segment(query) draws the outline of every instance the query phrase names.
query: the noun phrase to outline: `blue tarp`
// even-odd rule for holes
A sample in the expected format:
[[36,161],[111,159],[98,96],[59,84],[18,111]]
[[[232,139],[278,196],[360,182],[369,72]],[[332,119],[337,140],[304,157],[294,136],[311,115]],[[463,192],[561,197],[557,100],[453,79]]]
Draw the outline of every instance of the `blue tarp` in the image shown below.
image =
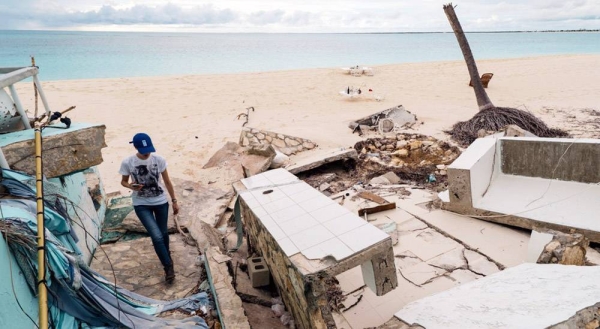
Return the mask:
[[[162,301],[148,298],[116,286],[86,265],[82,260],[80,251],[76,243],[76,237],[67,216],[61,208],[45,201],[44,220],[45,225],[47,265],[46,278],[48,290],[50,324],[58,328],[135,328],[208,328],[204,320],[196,316],[181,320],[157,318],[157,314],[169,310],[180,309],[192,312],[209,303],[208,298],[204,292],[182,299],[171,301]],[[8,244],[26,278],[33,294],[37,294],[37,239],[35,188],[31,183],[33,178],[18,172],[3,169],[0,183],[10,194],[22,199],[0,199],[1,220],[6,224],[3,233],[7,235]]]

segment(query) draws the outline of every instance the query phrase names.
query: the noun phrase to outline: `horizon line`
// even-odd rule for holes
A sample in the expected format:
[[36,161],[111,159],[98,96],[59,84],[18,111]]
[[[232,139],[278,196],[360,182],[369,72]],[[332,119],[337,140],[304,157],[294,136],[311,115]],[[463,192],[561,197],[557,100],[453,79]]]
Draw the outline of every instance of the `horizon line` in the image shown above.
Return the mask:
[[[91,30],[62,30],[52,29],[48,30],[32,29],[0,29],[3,32],[7,31],[32,32],[79,32],[102,33],[187,33],[210,34],[444,34],[449,33],[454,34],[454,31],[391,31],[357,32],[263,32],[245,32],[241,31],[233,32],[221,32],[199,31],[119,31],[109,30],[105,31]],[[542,33],[565,32],[600,32],[600,28],[598,29],[556,29],[534,30],[507,30],[485,31],[464,31],[464,33]]]

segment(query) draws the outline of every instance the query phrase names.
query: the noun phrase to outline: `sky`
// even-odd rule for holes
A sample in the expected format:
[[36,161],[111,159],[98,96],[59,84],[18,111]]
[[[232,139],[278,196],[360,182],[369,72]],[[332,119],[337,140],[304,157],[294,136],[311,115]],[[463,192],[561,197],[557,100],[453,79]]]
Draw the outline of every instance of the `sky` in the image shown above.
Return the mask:
[[[246,0],[221,0],[217,1],[185,0],[157,1],[145,0],[0,0],[0,30],[59,30],[200,32],[415,32],[452,31],[441,6],[447,2],[424,0]],[[600,0],[487,0],[475,1],[465,0],[454,3],[456,12],[465,31],[555,30],[562,29],[600,29]]]

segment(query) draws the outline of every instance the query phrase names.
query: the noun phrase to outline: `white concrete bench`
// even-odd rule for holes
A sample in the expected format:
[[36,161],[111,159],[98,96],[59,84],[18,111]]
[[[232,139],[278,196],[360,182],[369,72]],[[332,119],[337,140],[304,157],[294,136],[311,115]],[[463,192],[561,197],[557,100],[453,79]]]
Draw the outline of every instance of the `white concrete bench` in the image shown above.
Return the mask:
[[448,169],[450,203],[444,206],[453,211],[491,221],[529,229],[541,227],[566,231],[572,229],[582,233],[592,241],[600,242],[600,221],[598,217],[600,208],[600,140],[588,139],[520,138],[483,138],[476,140]]

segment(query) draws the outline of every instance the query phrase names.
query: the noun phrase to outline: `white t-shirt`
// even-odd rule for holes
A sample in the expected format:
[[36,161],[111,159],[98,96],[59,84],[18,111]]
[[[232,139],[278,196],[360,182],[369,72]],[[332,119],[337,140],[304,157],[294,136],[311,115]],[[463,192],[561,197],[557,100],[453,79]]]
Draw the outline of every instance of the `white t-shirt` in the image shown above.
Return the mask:
[[143,188],[139,191],[133,191],[132,196],[133,205],[160,205],[168,202],[168,198],[160,181],[161,173],[165,171],[167,166],[166,160],[159,155],[151,154],[149,158],[145,160],[140,159],[135,154],[124,159],[118,172],[122,175],[126,175],[131,176],[133,183],[142,184]]

